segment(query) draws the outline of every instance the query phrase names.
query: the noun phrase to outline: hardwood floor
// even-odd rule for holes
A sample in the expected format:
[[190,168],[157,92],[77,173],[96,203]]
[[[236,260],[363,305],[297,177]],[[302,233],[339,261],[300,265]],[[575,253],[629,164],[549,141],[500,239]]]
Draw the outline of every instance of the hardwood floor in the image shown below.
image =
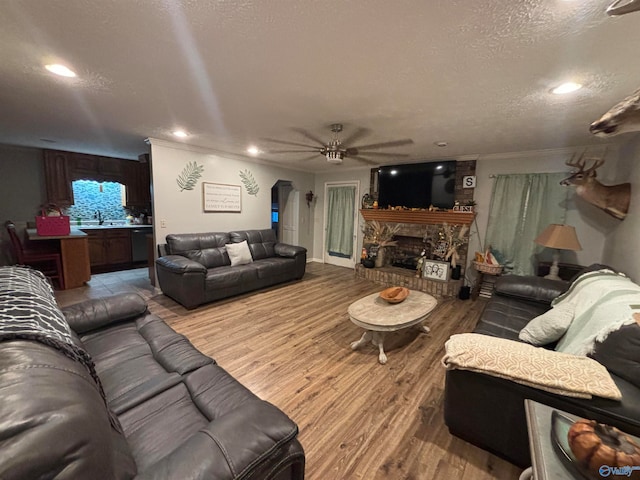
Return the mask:
[[423,334],[411,329],[389,335],[384,347],[389,358],[386,365],[378,364],[376,347],[370,344],[352,352],[350,342],[359,338],[363,332],[348,319],[347,306],[361,297],[381,290],[381,286],[355,277],[353,270],[310,262],[302,281],[217,302],[188,311],[149,285],[143,270],[96,275],[87,287],[56,293],[61,306],[87,298],[134,289],[147,298],[150,310],[192,341],[197,348],[211,357],[260,397],[280,407],[300,426],[299,438],[306,452],[306,480],[348,479],[464,479],[476,480],[517,478],[521,469],[450,435],[443,421],[444,369],[440,362],[444,352],[444,343],[451,334],[471,331],[484,305],[483,301],[442,300],[425,324],[431,327],[431,333]]

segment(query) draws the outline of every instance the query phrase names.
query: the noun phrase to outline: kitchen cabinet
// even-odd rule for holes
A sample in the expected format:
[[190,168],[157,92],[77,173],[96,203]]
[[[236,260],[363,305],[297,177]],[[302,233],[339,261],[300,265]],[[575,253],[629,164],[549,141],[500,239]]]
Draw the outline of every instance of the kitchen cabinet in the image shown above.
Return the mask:
[[131,233],[129,229],[106,228],[104,229],[91,229],[83,230],[88,236],[90,264],[93,272],[108,271],[112,266],[126,264],[131,264],[132,260],[131,239]]
[[140,161],[130,161],[127,166],[126,183],[126,206],[131,207],[135,207],[150,208],[151,203],[150,186],[150,176],[149,163]]
[[102,182],[107,181],[120,183],[126,185],[127,191],[126,206],[144,209],[150,209],[151,204],[150,183],[149,154],[142,154],[137,161],[72,152],[52,150],[44,150],[44,170],[47,195],[47,201],[62,206],[68,206],[74,204],[72,181],[81,179]]
[[55,204],[62,207],[72,205],[74,201],[72,186],[69,171],[69,152],[50,150],[44,150],[44,170],[47,202]]
[[69,155],[70,170],[70,174],[73,180],[83,179],[99,181],[110,181],[124,183],[124,169],[123,165],[127,160],[77,153],[73,153]]

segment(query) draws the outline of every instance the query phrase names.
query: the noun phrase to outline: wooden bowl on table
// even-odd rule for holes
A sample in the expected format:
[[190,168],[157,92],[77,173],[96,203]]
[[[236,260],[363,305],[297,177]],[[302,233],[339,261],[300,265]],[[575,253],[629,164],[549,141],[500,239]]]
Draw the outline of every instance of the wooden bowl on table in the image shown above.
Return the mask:
[[382,291],[379,295],[381,298],[389,303],[395,304],[403,301],[407,298],[410,293],[410,290],[404,287],[391,287]]

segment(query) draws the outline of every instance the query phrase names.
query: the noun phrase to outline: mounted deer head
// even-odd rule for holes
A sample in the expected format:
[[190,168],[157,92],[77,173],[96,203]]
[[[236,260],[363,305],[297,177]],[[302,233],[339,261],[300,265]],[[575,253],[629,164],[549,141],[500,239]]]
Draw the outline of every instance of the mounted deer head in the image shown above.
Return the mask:
[[603,210],[610,215],[620,220],[624,219],[628,211],[630,200],[630,183],[608,186],[602,184],[596,178],[596,170],[605,163],[605,159],[596,159],[591,167],[585,169],[586,161],[583,154],[574,162],[576,154],[571,160],[566,162],[566,165],[579,169],[568,177],[562,180],[560,184],[565,186],[576,185],[576,193],[585,200],[590,203]]
[[590,132],[601,137],[607,137],[617,135],[622,133],[640,131],[640,88],[634,93],[617,104],[604,114],[601,118],[590,125]]
[[606,9],[606,13],[610,16],[617,16],[630,13],[637,11],[640,11],[640,0],[616,0]]

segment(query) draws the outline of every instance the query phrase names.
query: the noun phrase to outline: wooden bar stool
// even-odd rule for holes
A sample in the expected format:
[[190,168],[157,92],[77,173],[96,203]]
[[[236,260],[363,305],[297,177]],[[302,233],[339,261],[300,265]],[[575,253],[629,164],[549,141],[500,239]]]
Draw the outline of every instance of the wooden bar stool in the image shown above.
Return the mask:
[[61,257],[59,252],[47,250],[25,249],[22,242],[17,234],[15,224],[11,221],[6,221],[5,226],[9,235],[18,264],[27,265],[32,267],[41,272],[52,280],[56,280],[60,289],[65,290],[64,280]]

